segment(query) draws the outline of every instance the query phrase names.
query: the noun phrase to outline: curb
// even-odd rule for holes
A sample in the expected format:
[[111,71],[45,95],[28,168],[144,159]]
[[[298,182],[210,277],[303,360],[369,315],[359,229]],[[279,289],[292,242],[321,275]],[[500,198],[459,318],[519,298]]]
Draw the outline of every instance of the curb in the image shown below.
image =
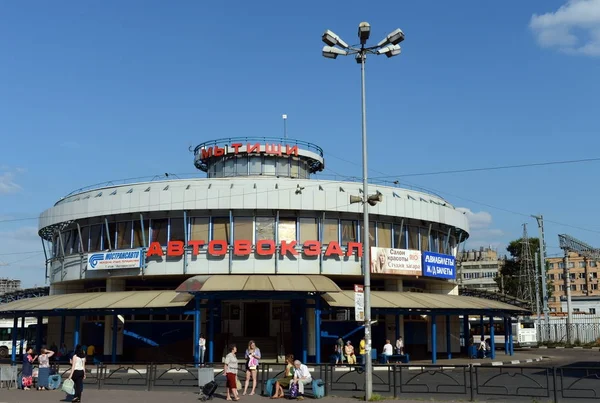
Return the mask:
[[539,356],[541,357],[537,357],[530,359],[517,360],[505,361],[494,361],[490,363],[474,363],[470,365],[474,366],[496,366],[515,365],[524,364],[528,363],[539,362],[543,360],[543,357]]
[[550,350],[555,349],[560,350],[562,349],[585,350],[600,351],[600,347],[570,347],[558,346],[552,347],[544,346],[540,346],[536,348],[539,349],[543,349]]

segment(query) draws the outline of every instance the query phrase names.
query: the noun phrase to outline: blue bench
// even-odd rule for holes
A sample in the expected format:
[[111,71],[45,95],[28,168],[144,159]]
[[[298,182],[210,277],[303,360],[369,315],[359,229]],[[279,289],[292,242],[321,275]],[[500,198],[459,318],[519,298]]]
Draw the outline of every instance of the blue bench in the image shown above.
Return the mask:
[[391,363],[409,363],[410,359],[409,354],[396,354],[389,356],[388,356],[384,354],[380,354],[379,358],[379,362],[382,364]]

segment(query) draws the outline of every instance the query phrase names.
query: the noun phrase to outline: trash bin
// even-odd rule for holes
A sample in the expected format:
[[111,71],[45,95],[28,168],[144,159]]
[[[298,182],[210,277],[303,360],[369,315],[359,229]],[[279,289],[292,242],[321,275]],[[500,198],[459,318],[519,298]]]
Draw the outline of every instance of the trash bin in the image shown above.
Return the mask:
[[203,386],[210,382],[214,381],[214,369],[212,368],[198,368],[198,385],[201,391]]

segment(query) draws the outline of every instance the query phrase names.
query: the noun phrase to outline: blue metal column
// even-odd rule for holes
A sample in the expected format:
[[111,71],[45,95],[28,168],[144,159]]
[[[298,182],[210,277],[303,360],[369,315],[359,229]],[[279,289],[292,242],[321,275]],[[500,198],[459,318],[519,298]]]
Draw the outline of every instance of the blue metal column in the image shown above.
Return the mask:
[[25,344],[27,341],[27,337],[25,325],[25,317],[22,317],[21,320],[21,334],[20,332],[21,338],[20,351],[19,353],[22,357],[24,350]]
[[302,330],[302,363],[306,363],[308,358],[307,347],[307,339],[308,325],[306,316],[306,301],[303,301],[302,306],[301,322]]
[[[395,316],[395,334],[396,340],[398,340],[400,336],[400,316],[401,315],[397,314]],[[394,343],[394,347],[395,349],[395,345]]]
[[493,319],[493,315],[489,317],[490,333],[490,350],[491,355],[490,355],[492,360],[495,359],[495,332]]
[[512,324],[512,318],[508,318],[508,322],[509,326],[508,325],[509,333],[509,354],[511,357],[514,353],[513,337]]
[[66,318],[63,314],[63,316],[61,316],[60,335],[60,341],[59,348],[60,350],[65,342],[64,338],[65,334],[65,330]]
[[118,317],[115,312],[113,316],[112,331],[112,355],[111,359],[113,364],[116,363],[117,357],[117,350],[118,328]]
[[315,346],[316,364],[321,364],[321,295],[317,294],[315,297]]
[[18,323],[18,317],[15,317],[14,319],[12,333],[12,345],[11,360],[13,363],[16,362],[17,342],[17,335],[19,330]]
[[80,317],[78,314],[76,317],[75,315],[75,319],[74,338],[74,347],[78,346],[80,342]]
[[37,317],[36,336],[36,352],[38,355],[41,351],[42,346],[43,330],[43,317],[39,316]]
[[450,321],[450,315],[446,315],[446,341],[447,355],[448,359],[452,359],[451,344],[451,340]]
[[508,322],[508,318],[505,317],[504,320],[504,327],[505,351],[505,355],[510,355],[509,344],[509,339]]
[[480,315],[480,327],[481,329],[480,340],[475,341],[478,342],[480,341],[482,337],[485,338],[484,324],[485,324],[484,320],[484,316],[482,315]]
[[436,315],[431,315],[431,330],[432,352],[432,364],[435,364],[437,360],[437,334]]
[[463,314],[463,340],[466,354],[468,355],[469,353],[469,347],[470,333],[469,318],[467,314]]
[[194,362],[197,367],[199,363],[199,341],[201,325],[200,297],[197,294],[195,297],[194,321],[194,338],[193,342],[194,352]]
[[214,305],[215,305],[213,300],[209,300],[208,302],[209,318],[208,316],[209,321],[208,336],[208,362],[212,364],[214,357],[214,318],[215,314],[214,309]]

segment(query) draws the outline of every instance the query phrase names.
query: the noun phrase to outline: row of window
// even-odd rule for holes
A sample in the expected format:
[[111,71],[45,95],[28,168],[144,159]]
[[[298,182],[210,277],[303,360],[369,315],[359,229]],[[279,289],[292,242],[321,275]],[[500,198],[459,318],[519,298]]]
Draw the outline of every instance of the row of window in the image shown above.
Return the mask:
[[[589,308],[589,313],[592,314],[596,314],[596,308]],[[578,308],[573,308],[573,312],[583,312]]]
[[309,178],[310,173],[308,165],[306,161],[294,156],[287,157],[289,158],[255,155],[246,156],[244,155],[239,155],[235,156],[228,156],[211,164],[208,170],[208,178],[214,178],[259,175],[296,178],[305,179]]
[[[579,284],[579,291],[588,291],[588,288],[586,284]],[[565,285],[561,283],[561,285],[556,286],[556,290],[559,291],[565,291],[566,289]],[[590,286],[589,290],[598,290],[598,284],[590,284]],[[574,284],[571,284],[571,290],[573,291],[577,291],[577,287],[578,285]]]
[[[557,268],[564,269],[564,262],[559,262],[557,263],[549,263],[549,269],[553,269]],[[596,261],[591,260],[587,262],[588,263],[588,267],[597,267],[597,265]],[[578,268],[586,268],[586,262],[587,261],[581,261],[576,263],[578,263]],[[575,262],[569,262],[568,264],[568,268],[575,268]]]
[[[547,275],[548,279],[553,280],[564,280],[565,278],[564,273],[558,273],[552,274],[552,273]],[[571,280],[580,279],[586,279],[586,273],[582,272],[580,273],[568,273],[570,274],[570,278]],[[590,279],[597,279],[598,277],[598,273],[596,272],[592,272],[588,274]]]
[[462,277],[465,279],[489,278],[495,278],[498,274],[497,270],[496,272],[483,272],[467,273],[463,273]]
[[[186,221],[182,218],[168,218],[126,221],[80,227],[81,240],[77,229],[66,230],[54,236],[52,249],[54,257],[68,254],[143,247],[152,242],[158,242],[164,246],[170,241],[186,241],[186,230],[188,235],[188,240],[222,240],[230,244],[236,240],[248,240],[255,244],[258,240],[295,241],[301,244],[310,240],[317,240],[325,244],[334,241],[344,245],[350,242],[361,242],[361,224],[358,220],[326,218],[283,217],[277,220],[273,217],[250,217],[239,216],[232,219],[228,217],[191,217]],[[454,236],[448,237],[448,233],[422,227],[384,222],[371,221],[369,227],[370,241],[372,246],[429,251],[449,254],[457,244]]]

